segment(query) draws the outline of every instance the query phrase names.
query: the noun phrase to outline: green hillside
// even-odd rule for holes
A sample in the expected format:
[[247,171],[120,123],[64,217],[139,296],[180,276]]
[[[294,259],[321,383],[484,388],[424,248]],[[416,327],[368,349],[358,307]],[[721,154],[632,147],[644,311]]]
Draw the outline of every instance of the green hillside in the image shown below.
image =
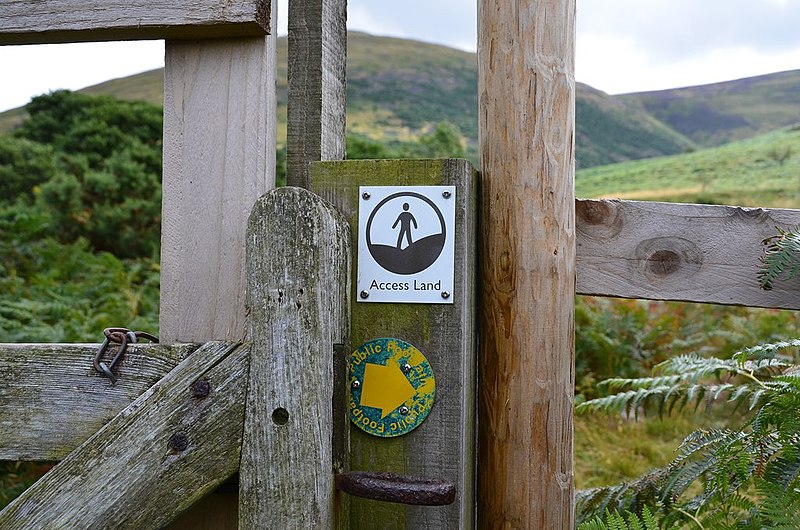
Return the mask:
[[796,70],[719,83],[693,87],[631,94],[618,97],[623,101],[633,105],[638,105],[664,123],[701,145],[713,146],[763,133],[800,122],[800,70]]
[[[438,122],[447,121],[456,125],[468,141],[468,154],[476,159],[477,131],[477,64],[475,54],[436,45],[401,39],[371,36],[363,33],[351,32],[348,38],[348,132],[384,142],[413,140]],[[630,104],[578,83],[576,113],[577,167],[586,167],[625,160],[678,153],[685,150],[692,143],[652,118],[638,106]],[[163,70],[156,70],[120,79],[116,79],[84,89],[85,93],[110,95],[125,99],[138,99],[158,104],[162,102]],[[281,144],[285,140],[287,38],[279,38],[278,43],[278,139]],[[25,115],[19,108],[0,115],[0,132],[7,131],[20,124]]]
[[693,144],[685,137],[671,129],[637,106],[631,105],[620,99],[582,84],[578,84],[576,102],[576,143],[578,147],[577,168],[588,167],[629,160],[639,159],[684,152],[693,149]]
[[800,126],[792,126],[749,139],[680,155],[633,161],[579,170],[576,176],[576,194],[581,197],[612,197],[629,199],[728,204],[750,206],[800,207]]

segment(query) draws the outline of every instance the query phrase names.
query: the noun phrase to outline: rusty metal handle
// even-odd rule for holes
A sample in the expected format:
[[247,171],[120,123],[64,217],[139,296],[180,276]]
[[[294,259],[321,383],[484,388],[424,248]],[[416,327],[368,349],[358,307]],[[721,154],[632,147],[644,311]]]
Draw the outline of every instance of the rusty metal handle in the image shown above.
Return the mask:
[[455,499],[456,489],[454,484],[426,478],[412,477],[386,472],[368,472],[358,471],[335,475],[335,482],[336,488],[351,495],[376,500],[413,505],[440,506],[452,504]]

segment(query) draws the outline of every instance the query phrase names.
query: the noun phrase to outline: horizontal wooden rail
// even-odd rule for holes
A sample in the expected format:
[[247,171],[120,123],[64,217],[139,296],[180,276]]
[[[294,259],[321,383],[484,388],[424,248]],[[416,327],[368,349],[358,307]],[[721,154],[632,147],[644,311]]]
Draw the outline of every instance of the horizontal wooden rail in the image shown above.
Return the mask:
[[800,280],[778,281],[772,291],[765,291],[760,288],[757,280],[764,239],[776,234],[776,227],[791,228],[800,225],[800,210],[749,208],[724,206],[610,200],[578,200],[576,206],[577,242],[577,290],[578,294],[645,299],[689,301],[771,308],[800,309]]
[[271,0],[194,0],[182,2],[154,2],[150,0],[36,0],[3,0],[0,21],[0,44],[30,44],[117,40],[168,39],[189,39],[260,36],[269,33]]
[[[229,342],[208,342],[195,351],[11,503],[0,514],[0,529],[52,528],[117,529],[160,528],[174,520],[177,515],[238,471],[244,418],[244,403],[250,346]],[[67,420],[72,413],[64,408],[62,417]]]
[[120,377],[115,385],[96,371],[92,365],[99,344],[0,344],[0,460],[60,460],[92,435],[144,392],[168,373],[199,346],[190,344],[168,346],[149,344],[131,346],[114,371]]

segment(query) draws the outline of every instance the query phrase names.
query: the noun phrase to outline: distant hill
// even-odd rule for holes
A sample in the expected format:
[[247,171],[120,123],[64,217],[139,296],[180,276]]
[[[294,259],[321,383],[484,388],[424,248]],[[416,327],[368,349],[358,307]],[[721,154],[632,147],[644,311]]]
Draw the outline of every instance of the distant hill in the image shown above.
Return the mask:
[[700,145],[711,146],[720,145],[730,141],[746,138],[800,122],[800,70],[796,70],[707,85],[617,96],[621,101],[638,106],[661,121]]
[[[800,120],[800,75],[800,71],[733,82],[713,85],[668,91],[612,96],[579,83],[576,96],[576,155],[578,168],[583,168],[629,160],[674,154],[692,150],[699,145],[715,145],[727,140],[750,136]],[[352,31],[348,37],[348,132],[387,142],[411,140],[439,121],[445,120],[457,125],[469,142],[468,153],[477,158],[477,62],[475,54],[436,45],[396,38],[378,37]],[[155,70],[85,88],[83,92],[113,95],[125,99],[141,99],[160,104],[163,99],[163,70]],[[285,37],[278,40],[278,142],[285,142],[286,96],[286,63],[287,41]],[[8,130],[25,118],[24,110],[15,109],[0,115],[0,131]],[[788,108],[793,100],[796,108]]]
[[663,124],[637,105],[634,105],[578,82],[576,100],[576,123],[577,167],[582,168],[608,164],[623,161],[654,157],[684,152],[694,149],[693,143],[685,137]]

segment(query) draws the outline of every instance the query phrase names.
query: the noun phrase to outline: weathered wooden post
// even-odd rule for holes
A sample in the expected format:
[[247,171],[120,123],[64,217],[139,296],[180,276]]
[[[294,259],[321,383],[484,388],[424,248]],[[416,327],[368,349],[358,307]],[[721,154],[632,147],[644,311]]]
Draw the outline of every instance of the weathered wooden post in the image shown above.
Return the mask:
[[480,381],[479,393],[478,524],[483,528],[569,529],[573,527],[572,414],[574,349],[573,316],[575,285],[575,234],[573,177],[575,0],[483,0],[479,1],[478,78],[482,197],[482,272]]
[[346,28],[346,0],[290,0],[288,7],[288,58],[287,71],[288,81],[287,122],[287,184],[310,189],[310,162],[322,160],[342,160],[345,156],[346,56],[347,41]]
[[[455,499],[445,506],[407,505],[350,497],[351,528],[421,528],[458,529],[474,527],[475,352],[477,181],[475,172],[466,160],[371,160],[312,163],[312,189],[335,205],[350,222],[354,248],[358,249],[353,275],[350,358],[349,413],[370,433],[351,425],[350,465],[355,471],[386,472],[441,481],[456,487]],[[429,270],[445,263],[432,281],[423,281],[412,269],[402,270],[392,265],[404,261],[400,254],[417,252],[419,245],[410,250],[411,243],[445,241],[453,246],[449,262],[439,253]],[[377,256],[390,255],[381,259],[379,269],[366,269],[362,260],[365,255]],[[384,489],[368,493],[391,495],[392,481],[379,482]],[[429,409],[431,390],[428,365],[435,379],[435,400]],[[422,355],[410,354],[408,346],[416,347]],[[426,221],[422,216],[438,209],[441,215],[432,214]],[[405,500],[420,489],[408,488]],[[401,229],[404,217],[407,221],[407,234]],[[416,215],[413,225],[408,214]]]
[[268,193],[257,202],[249,219],[247,237],[248,302],[252,343],[240,476],[240,528],[255,530],[269,528],[334,528],[340,512],[334,501],[334,473],[342,471],[347,443],[333,443],[347,425],[343,407],[335,407],[335,400],[344,398],[333,389],[345,385],[344,377],[334,378],[336,356],[343,357],[343,345],[348,343],[350,234],[347,222],[334,208],[317,196],[301,188],[282,188]]

